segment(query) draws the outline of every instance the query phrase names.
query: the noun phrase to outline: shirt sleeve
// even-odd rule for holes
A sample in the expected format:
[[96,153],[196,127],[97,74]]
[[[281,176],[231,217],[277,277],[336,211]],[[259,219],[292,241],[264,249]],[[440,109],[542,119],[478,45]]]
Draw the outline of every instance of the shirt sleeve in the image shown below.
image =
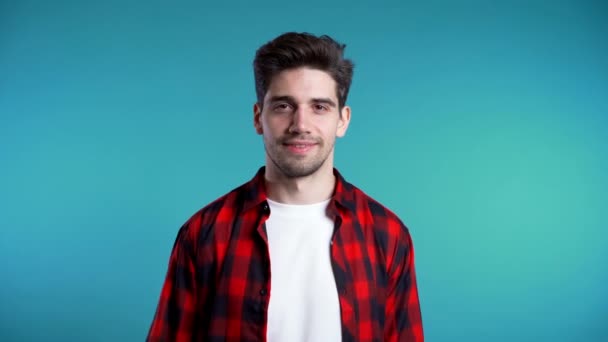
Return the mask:
[[160,298],[146,341],[155,342],[172,342],[191,341],[195,335],[193,331],[194,327],[196,302],[196,282],[193,244],[188,235],[187,225],[180,229],[172,250],[164,283],[161,291]]
[[385,314],[385,341],[406,342],[420,342],[424,341],[422,322],[416,279],[414,260],[414,250],[412,240],[407,228],[405,228],[405,239],[396,244],[393,261],[393,265],[389,271],[389,282],[387,302]]

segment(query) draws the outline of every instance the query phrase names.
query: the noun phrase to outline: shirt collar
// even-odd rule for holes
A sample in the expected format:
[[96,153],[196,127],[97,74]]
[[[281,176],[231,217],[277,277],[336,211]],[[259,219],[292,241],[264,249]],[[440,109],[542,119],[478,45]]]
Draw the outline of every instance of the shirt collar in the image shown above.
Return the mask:
[[[244,185],[242,196],[243,196],[243,209],[246,211],[255,207],[267,206],[267,192],[265,182],[265,166],[262,166],[251,180]],[[333,195],[329,205],[329,210],[337,210],[338,214],[340,211],[340,207],[353,212],[355,211],[355,188],[352,184],[348,183],[337,169],[333,167],[333,173],[336,178],[336,181]]]

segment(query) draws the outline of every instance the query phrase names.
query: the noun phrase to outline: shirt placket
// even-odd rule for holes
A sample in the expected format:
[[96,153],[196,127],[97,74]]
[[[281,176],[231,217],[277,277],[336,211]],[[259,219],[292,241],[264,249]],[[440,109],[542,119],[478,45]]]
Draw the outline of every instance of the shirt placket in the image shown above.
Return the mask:
[[264,244],[264,248],[261,248],[260,252],[263,256],[262,261],[265,264],[261,266],[264,270],[264,281],[262,286],[257,293],[259,300],[258,309],[258,313],[263,316],[263,323],[261,326],[260,341],[267,341],[268,313],[269,303],[270,297],[271,285],[270,256],[266,226],[265,222],[270,217],[270,209],[266,201],[262,206],[263,214],[257,226],[257,231]]
[[348,228],[343,226],[343,221],[340,215],[336,215],[334,226],[334,233],[331,240],[330,245],[331,260],[339,298],[342,330],[342,341],[351,341],[351,338],[357,338],[351,334],[356,333],[356,319],[353,304],[353,299],[349,289],[349,281],[343,277],[335,276],[338,274],[347,274],[345,268],[348,261],[341,250],[341,239],[337,238],[340,234],[340,229],[347,229]]

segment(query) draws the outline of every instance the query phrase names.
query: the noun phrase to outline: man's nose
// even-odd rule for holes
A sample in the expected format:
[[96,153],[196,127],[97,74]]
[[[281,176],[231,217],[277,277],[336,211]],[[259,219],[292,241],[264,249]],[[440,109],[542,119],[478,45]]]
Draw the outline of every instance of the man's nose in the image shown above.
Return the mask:
[[292,133],[309,133],[310,128],[309,127],[309,117],[310,113],[308,113],[300,107],[294,111],[292,117],[292,121],[289,130]]

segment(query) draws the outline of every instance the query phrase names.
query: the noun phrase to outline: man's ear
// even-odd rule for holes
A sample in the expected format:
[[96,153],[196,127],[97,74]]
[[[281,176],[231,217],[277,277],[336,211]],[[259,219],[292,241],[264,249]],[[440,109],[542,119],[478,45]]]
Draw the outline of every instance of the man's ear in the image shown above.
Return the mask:
[[342,137],[345,135],[349,125],[351,117],[351,108],[348,106],[344,106],[341,110],[338,124],[336,134],[337,137]]
[[262,108],[261,107],[258,103],[255,103],[253,107],[254,119],[254,126],[257,134],[261,135],[262,133],[263,135],[263,127],[261,121]]

